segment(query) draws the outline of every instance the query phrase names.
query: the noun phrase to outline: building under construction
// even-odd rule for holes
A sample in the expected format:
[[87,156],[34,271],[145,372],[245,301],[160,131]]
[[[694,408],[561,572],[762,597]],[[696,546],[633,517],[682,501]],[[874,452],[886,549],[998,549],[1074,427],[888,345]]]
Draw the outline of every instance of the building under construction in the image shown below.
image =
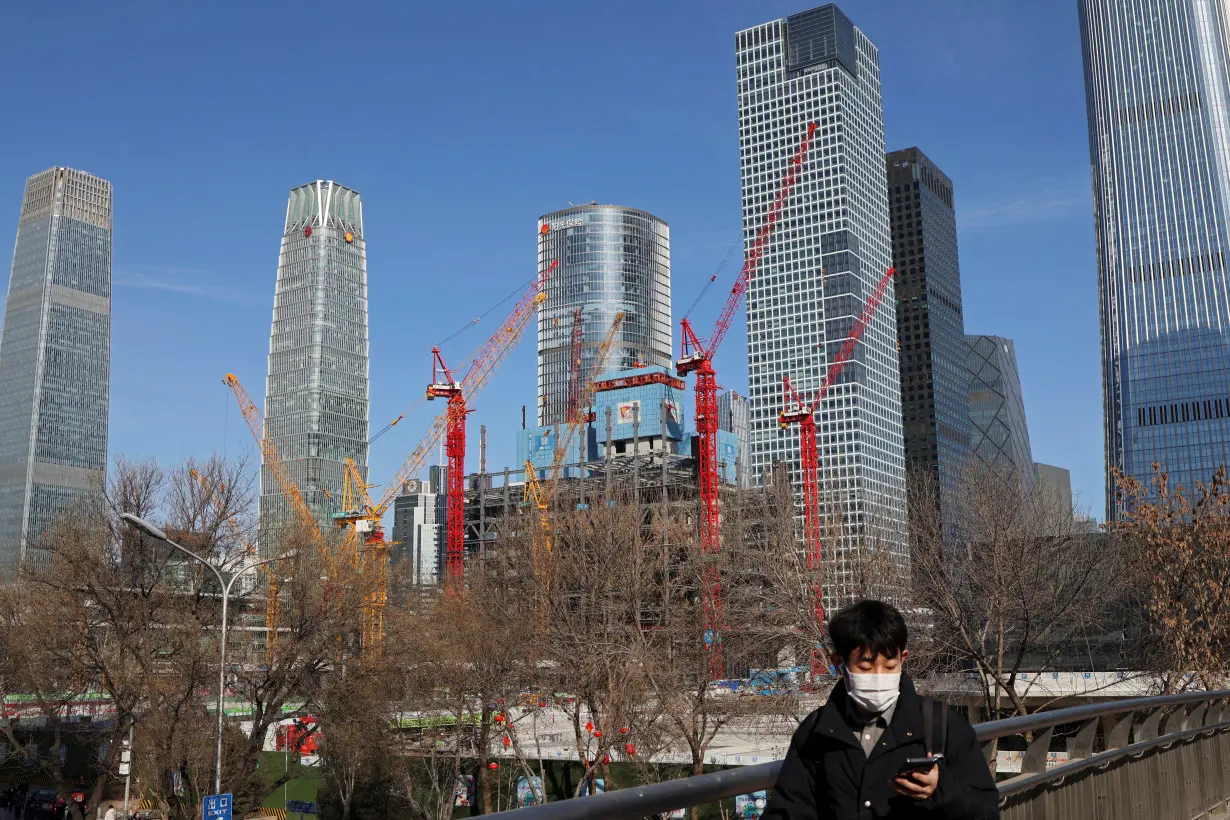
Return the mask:
[[[694,435],[684,430],[681,415],[684,383],[661,367],[624,370],[594,383],[593,403],[578,434],[563,443],[566,452],[548,491],[558,506],[582,509],[595,502],[621,500],[640,505],[670,503],[697,504],[698,474]],[[501,472],[487,472],[485,454],[480,454],[480,472],[467,476],[465,502],[465,539],[467,555],[476,554],[486,542],[497,541],[528,503],[529,478],[548,478],[562,431],[560,424],[522,430],[518,443],[519,469],[504,468]],[[721,481],[734,485],[742,471],[737,438],[733,432],[718,431]]]

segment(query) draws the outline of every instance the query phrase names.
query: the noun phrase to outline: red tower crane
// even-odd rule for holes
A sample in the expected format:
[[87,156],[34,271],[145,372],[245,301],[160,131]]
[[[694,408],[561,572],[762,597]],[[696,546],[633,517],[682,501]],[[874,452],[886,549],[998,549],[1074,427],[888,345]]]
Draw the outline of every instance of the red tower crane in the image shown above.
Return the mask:
[[569,423],[573,422],[580,412],[581,396],[584,384],[584,377],[582,371],[583,345],[583,317],[581,307],[574,310],[571,340],[569,368],[568,394],[565,421]]
[[[477,352],[464,376],[460,380],[456,379],[444,361],[438,348],[433,346],[433,376],[426,393],[428,399],[445,398],[448,402],[444,416],[445,451],[448,469],[446,481],[447,503],[446,583],[450,592],[459,593],[464,575],[464,510],[466,427],[466,417],[471,411],[468,404],[519,340],[537,306],[546,299],[545,281],[558,265],[558,260],[553,260],[543,275],[520,300],[503,324]],[[398,485],[408,476],[404,466],[397,479]],[[416,460],[413,454],[407,465]],[[432,429],[439,431],[439,422]],[[414,469],[422,465],[420,459]]]
[[[688,318],[681,320],[684,356],[675,362],[680,377],[695,372],[697,376],[695,391],[695,419],[698,441],[698,480],[702,511],[701,549],[708,554],[720,550],[719,489],[717,383],[713,359],[741,304],[779,216],[806,158],[810,143],[817,126],[811,122],[800,146],[787,165],[777,193],[709,338],[703,342],[697,337]],[[707,645],[712,649],[711,664],[714,677],[721,677],[722,661],[718,639],[721,622],[721,595],[720,578],[715,568],[705,570],[703,600]]]
[[[890,268],[877,284],[850,333],[830,364],[822,384],[811,402],[803,401],[791,383],[788,375],[783,376],[784,398],[785,407],[779,415],[779,423],[783,429],[790,424],[798,424],[800,428],[800,443],[803,480],[804,538],[809,572],[819,574],[821,567],[822,547],[820,529],[818,471],[819,463],[814,413],[850,359],[863,333],[883,298],[887,286],[895,272],[895,268]],[[822,630],[824,622],[822,583],[816,579],[814,590],[817,624]],[[813,677],[826,666],[821,652],[813,646],[811,661]]]

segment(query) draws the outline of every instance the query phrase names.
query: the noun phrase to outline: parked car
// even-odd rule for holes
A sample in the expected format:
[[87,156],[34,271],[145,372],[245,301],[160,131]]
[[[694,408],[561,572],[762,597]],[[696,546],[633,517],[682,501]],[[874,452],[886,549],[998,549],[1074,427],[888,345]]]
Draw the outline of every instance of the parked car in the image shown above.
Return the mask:
[[27,798],[19,820],[61,820],[65,803],[55,790],[44,788],[32,790]]

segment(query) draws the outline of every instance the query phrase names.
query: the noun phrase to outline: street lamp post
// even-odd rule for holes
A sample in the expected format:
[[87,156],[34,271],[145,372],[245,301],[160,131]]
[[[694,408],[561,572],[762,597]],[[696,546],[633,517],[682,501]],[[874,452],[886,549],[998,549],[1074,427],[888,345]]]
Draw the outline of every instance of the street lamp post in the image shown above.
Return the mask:
[[287,558],[295,557],[293,553],[257,561],[228,576],[211,562],[172,540],[157,526],[131,513],[121,513],[120,518],[146,534],[167,544],[208,568],[215,576],[222,591],[222,606],[220,636],[220,664],[217,700],[216,750],[215,771],[215,794],[221,794],[221,778],[225,679],[227,644],[228,612],[229,595],[234,582],[251,569]]

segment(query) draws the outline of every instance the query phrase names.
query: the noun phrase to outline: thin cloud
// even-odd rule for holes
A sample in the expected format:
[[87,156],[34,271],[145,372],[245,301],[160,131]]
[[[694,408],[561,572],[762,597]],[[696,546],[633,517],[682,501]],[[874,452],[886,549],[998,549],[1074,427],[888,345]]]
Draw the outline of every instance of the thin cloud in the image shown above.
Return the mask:
[[126,271],[117,273],[114,283],[117,287],[161,291],[217,301],[244,303],[251,301],[248,294],[230,289],[201,284],[199,281],[217,279],[216,275],[208,271],[193,269],[164,267],[148,269],[144,271]]
[[1035,190],[1016,194],[999,200],[958,208],[958,225],[962,228],[1002,227],[1026,223],[1038,223],[1067,218],[1081,211],[1088,211],[1092,208],[1087,186],[1079,191],[1074,183],[1062,184],[1055,183],[1040,186]]

